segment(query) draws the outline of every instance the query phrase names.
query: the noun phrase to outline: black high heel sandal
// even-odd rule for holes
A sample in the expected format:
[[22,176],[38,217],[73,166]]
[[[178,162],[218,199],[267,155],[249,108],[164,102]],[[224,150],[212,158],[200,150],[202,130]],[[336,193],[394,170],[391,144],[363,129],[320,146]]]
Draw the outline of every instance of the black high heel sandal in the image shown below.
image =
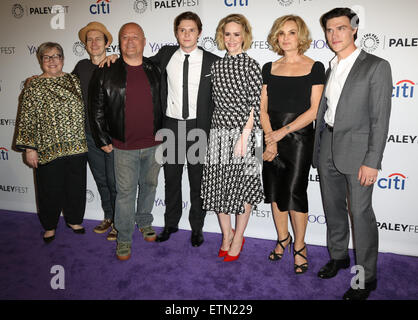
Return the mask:
[[288,235],[285,239],[281,240],[278,240],[276,246],[277,248],[277,244],[281,246],[283,250],[283,253],[276,253],[274,248],[270,253],[269,256],[269,260],[274,261],[281,260],[285,251],[286,246],[283,246],[282,243],[286,242],[289,238],[290,236],[290,240],[287,246],[290,254],[290,249],[292,241],[292,237],[289,232]]
[[[297,274],[301,274],[305,273],[308,269],[308,264],[307,262],[300,265],[294,264],[294,272]],[[297,254],[298,255],[302,257],[307,261],[308,261],[306,256],[305,256],[301,253],[306,247],[306,243],[303,248],[297,251],[296,251],[294,247],[293,248],[293,252],[294,258]],[[298,269],[302,270],[300,271],[302,272],[297,272]]]
[[44,237],[45,233],[43,234],[43,241],[48,244],[48,243],[52,242],[55,238],[55,231],[57,230],[54,230],[54,235],[53,235],[49,237],[45,237],[45,235]]

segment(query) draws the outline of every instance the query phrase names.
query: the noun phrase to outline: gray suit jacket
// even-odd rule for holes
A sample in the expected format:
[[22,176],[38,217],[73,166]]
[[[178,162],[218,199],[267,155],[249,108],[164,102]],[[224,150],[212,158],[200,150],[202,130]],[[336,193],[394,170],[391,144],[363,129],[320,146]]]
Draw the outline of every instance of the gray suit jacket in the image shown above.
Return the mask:
[[[332,149],[334,164],[339,171],[345,174],[356,174],[362,164],[372,168],[381,169],[381,163],[387,139],[389,120],[391,109],[392,83],[391,69],[389,63],[385,60],[371,54],[361,51],[348,75],[337,106],[334,125]],[[327,102],[324,89],[317,115],[313,161],[313,166],[317,168],[321,134],[325,126],[324,116],[327,109]],[[331,70],[327,69],[327,81]]]

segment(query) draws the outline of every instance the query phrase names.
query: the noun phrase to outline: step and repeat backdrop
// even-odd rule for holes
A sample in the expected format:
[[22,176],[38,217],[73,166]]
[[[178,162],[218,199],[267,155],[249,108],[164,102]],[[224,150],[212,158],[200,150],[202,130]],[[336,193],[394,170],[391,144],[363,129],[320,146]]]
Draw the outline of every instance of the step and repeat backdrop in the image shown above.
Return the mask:
[[[114,41],[108,49],[108,54],[119,53],[117,35],[122,24],[132,21],[139,23],[144,29],[147,40],[144,56],[153,56],[164,45],[176,44],[173,29],[173,19],[183,11],[192,11],[198,13],[203,23],[203,31],[199,40],[200,46],[222,57],[226,53],[218,51],[214,40],[216,27],[219,20],[230,13],[242,13],[249,19],[253,29],[253,43],[247,53],[261,64],[280,58],[268,47],[267,36],[274,20],[284,14],[295,14],[301,16],[309,26],[313,41],[306,55],[328,66],[334,55],[327,46],[319,21],[320,15],[335,7],[350,7],[359,14],[360,22],[357,45],[369,52],[388,60],[392,65],[393,81],[392,110],[389,133],[382,169],[374,190],[374,205],[380,237],[379,251],[418,256],[418,205],[416,201],[418,186],[418,112],[416,84],[418,80],[417,56],[418,50],[418,21],[416,17],[418,2],[414,0],[259,0],[171,0],[165,1],[142,0],[2,0],[0,4],[0,65],[0,209],[30,212],[36,212],[36,207],[33,171],[22,162],[22,154],[13,150],[13,142],[19,98],[25,78],[41,72],[36,56],[37,46],[46,41],[58,42],[63,46],[65,55],[64,71],[71,72],[78,61],[89,57],[78,37],[78,31],[90,21],[101,21],[113,35]],[[311,169],[309,177],[309,221],[306,238],[307,244],[326,245],[326,223],[319,190],[319,177],[316,169]],[[270,205],[262,203],[252,213],[246,233],[250,237],[273,239],[277,238]],[[89,170],[88,179],[86,218],[99,220],[103,219],[99,195],[93,178]],[[155,226],[163,226],[165,209],[164,178],[161,169],[153,213]],[[188,214],[190,205],[187,177],[185,173],[183,188],[183,215],[179,228],[190,229]],[[206,219],[204,232],[220,232],[216,213],[209,212]]]

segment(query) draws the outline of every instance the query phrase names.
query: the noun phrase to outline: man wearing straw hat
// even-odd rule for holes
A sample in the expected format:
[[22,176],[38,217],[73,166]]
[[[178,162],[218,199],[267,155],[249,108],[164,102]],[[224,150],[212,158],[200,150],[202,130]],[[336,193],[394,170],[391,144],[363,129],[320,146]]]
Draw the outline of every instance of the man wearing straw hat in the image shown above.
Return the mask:
[[79,31],[79,38],[84,44],[89,55],[89,59],[84,59],[78,62],[73,71],[80,79],[85,108],[86,120],[85,126],[88,149],[88,162],[99,192],[104,213],[104,219],[93,231],[100,234],[105,233],[110,227],[111,230],[107,237],[108,240],[116,240],[117,232],[113,227],[115,207],[116,191],[114,168],[114,152],[107,153],[96,147],[89,124],[88,113],[88,104],[89,98],[88,93],[89,83],[94,71],[99,63],[106,57],[106,50],[111,44],[113,40],[112,35],[102,23],[94,21],[89,23]]

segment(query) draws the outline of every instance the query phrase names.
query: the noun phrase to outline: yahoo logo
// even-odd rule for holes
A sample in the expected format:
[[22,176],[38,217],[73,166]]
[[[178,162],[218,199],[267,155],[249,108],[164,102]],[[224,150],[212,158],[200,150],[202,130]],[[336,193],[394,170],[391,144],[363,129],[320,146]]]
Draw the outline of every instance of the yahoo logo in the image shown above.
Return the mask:
[[392,173],[394,174],[390,174],[387,178],[382,178],[378,180],[377,184],[379,188],[383,189],[387,189],[404,190],[405,186],[406,176],[400,173]]
[[326,224],[326,219],[324,215],[318,215],[318,216],[310,214],[309,216],[308,214],[308,222],[311,223]]
[[326,41],[321,39],[319,40],[313,40],[311,43],[310,47],[313,49],[329,49],[329,47]]

